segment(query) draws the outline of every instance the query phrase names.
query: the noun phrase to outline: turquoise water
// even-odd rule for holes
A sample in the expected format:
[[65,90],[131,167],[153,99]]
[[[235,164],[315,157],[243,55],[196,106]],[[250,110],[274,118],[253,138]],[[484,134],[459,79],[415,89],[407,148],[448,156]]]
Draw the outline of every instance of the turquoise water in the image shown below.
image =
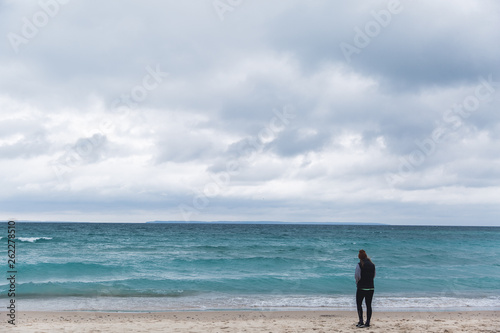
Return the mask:
[[[476,227],[443,227],[307,225],[149,224],[75,223],[17,223],[17,303],[20,310],[86,310],[149,311],[195,309],[354,309],[354,272],[359,249],[365,249],[377,267],[375,307],[388,310],[433,309],[500,309],[500,228]],[[7,285],[4,278],[0,284],[1,298],[7,301]],[[6,249],[7,225],[2,223],[3,236],[0,241]],[[7,257],[5,252],[2,271],[7,272]]]

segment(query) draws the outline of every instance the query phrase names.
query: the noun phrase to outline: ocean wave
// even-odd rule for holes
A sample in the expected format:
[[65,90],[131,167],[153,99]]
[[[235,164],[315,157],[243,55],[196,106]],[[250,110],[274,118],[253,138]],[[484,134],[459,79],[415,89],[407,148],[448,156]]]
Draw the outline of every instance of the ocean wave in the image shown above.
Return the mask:
[[38,283],[51,281],[59,283],[60,282],[96,281],[98,279],[119,278],[124,275],[130,276],[130,268],[122,266],[118,264],[85,262],[69,262],[50,262],[28,263],[22,263],[23,279],[26,282],[33,282]]
[[18,237],[17,239],[20,241],[24,242],[28,242],[33,243],[42,240],[51,240],[54,238],[50,237]]
[[[23,309],[28,310],[67,310],[136,311],[207,310],[332,310],[355,311],[356,306],[354,295],[330,296],[290,295],[245,295],[202,293],[200,294],[192,293],[179,297],[166,295],[162,297],[141,296],[137,297],[123,297],[119,296],[99,297],[28,297],[23,299]],[[439,311],[498,310],[500,297],[496,296],[480,297],[438,297],[434,296],[416,297],[379,296],[373,299],[377,311]]]
[[[103,281],[97,282],[53,282],[35,283],[31,282],[25,283],[18,283],[16,286],[20,297],[25,298],[47,298],[60,297],[64,298],[71,297],[176,297],[192,296],[199,293],[198,291],[175,288],[165,288],[160,280],[156,285],[151,286],[151,280],[148,286],[140,287],[141,279],[131,279],[129,280]],[[1,296],[5,296],[8,286],[0,286]]]
[[[99,276],[95,275],[87,276],[65,276],[61,275],[52,277],[45,276],[34,278],[29,282],[18,283],[17,287],[20,295],[24,297],[55,297],[84,296],[101,297],[105,296],[132,297],[183,297],[193,292],[198,293],[227,292],[236,294],[263,293],[294,294],[298,291],[315,294],[326,292],[334,293],[339,290],[348,290],[347,283],[336,283],[338,289],[322,288],[328,282],[326,278],[318,277],[310,277],[305,280],[300,280],[293,276],[272,276],[262,277],[256,276],[241,278],[234,277],[222,278],[218,276],[204,277],[198,275],[169,277],[164,278],[147,276],[130,278],[123,276]],[[7,293],[8,285],[8,280],[0,284],[0,296]]]

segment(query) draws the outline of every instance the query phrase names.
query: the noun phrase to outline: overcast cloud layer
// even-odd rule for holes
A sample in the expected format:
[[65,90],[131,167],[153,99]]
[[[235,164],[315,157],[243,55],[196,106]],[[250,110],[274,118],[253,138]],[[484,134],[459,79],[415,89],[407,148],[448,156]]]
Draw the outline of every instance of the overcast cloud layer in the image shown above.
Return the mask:
[[405,224],[500,225],[500,3],[496,1],[343,1],[251,0],[145,1],[42,0],[38,2],[6,0],[0,2],[0,172],[2,219],[76,221],[215,220],[354,221]]

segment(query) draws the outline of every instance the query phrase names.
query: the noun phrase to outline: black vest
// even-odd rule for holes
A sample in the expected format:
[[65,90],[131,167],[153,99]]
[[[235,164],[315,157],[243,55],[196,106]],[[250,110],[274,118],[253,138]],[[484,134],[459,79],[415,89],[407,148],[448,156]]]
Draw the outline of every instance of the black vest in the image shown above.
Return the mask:
[[363,261],[365,265],[361,266],[360,264],[361,272],[361,279],[358,281],[357,288],[366,289],[370,288],[374,288],[374,287],[375,266],[370,260],[366,259]]

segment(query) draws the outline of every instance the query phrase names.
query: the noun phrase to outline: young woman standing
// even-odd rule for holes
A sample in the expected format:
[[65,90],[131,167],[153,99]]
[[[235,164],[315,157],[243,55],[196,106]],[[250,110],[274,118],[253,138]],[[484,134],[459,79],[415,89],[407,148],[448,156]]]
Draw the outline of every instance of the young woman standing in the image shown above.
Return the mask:
[[[374,280],[376,273],[375,266],[364,250],[360,250],[358,256],[360,260],[356,267],[355,274],[355,278],[357,286],[356,298],[357,310],[359,319],[357,327],[370,327],[370,322],[372,314],[372,309],[371,305],[374,292]],[[363,323],[363,313],[362,304],[364,298],[367,310],[367,317],[366,322]]]

